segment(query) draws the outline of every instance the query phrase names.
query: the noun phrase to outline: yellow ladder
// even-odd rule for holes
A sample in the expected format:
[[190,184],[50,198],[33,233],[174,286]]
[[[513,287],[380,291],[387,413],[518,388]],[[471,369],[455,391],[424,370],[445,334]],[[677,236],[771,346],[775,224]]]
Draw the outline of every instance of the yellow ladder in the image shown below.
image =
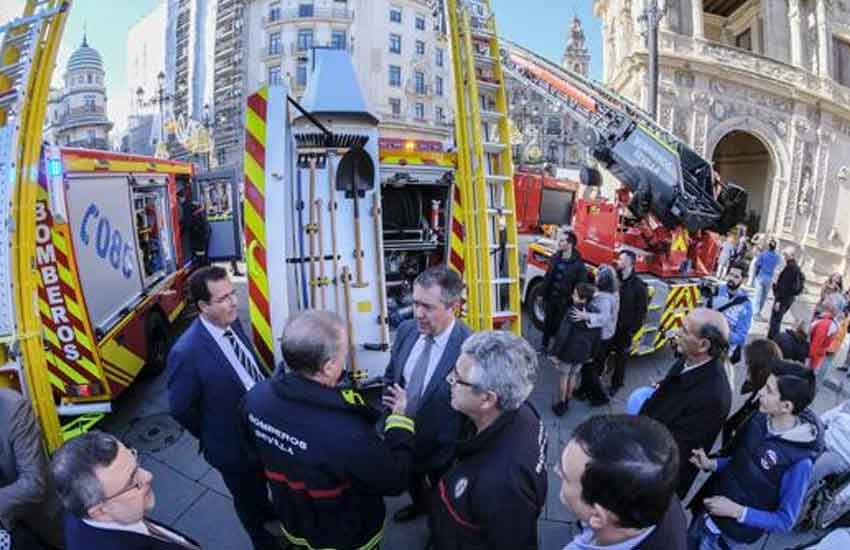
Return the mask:
[[37,294],[39,277],[35,267],[36,224],[35,219],[44,120],[48,91],[58,48],[71,0],[27,0],[22,17],[0,26],[0,179],[0,219],[13,221],[0,234],[0,321],[0,372],[12,373],[29,399],[40,422],[47,447],[51,451],[62,444],[62,435],[48,374],[42,339]]
[[500,48],[493,13],[488,0],[447,0],[451,39],[456,105],[455,121],[458,156],[458,183],[465,214],[465,280],[467,284],[467,320],[473,330],[505,329],[521,335],[519,267],[516,213],[505,82],[501,64]]

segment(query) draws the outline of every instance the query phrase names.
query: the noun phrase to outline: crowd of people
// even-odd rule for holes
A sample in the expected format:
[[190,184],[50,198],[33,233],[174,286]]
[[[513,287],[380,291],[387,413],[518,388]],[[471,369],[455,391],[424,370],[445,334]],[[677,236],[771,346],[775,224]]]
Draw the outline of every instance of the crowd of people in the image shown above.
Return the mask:
[[[636,256],[625,249],[613,266],[601,265],[591,274],[575,247],[575,235],[563,229],[545,281],[546,322],[541,349],[535,350],[524,338],[500,331],[473,332],[456,315],[463,293],[463,280],[447,267],[433,267],[419,274],[413,286],[414,318],[397,328],[378,405],[343,380],[349,347],[345,323],[332,312],[309,310],[292,315],[279,338],[283,362],[269,373],[257,357],[237,318],[236,292],[225,269],[210,265],[193,273],[188,288],[199,314],[170,350],[167,373],[170,413],[198,441],[205,460],[219,472],[232,497],[233,510],[256,549],[376,549],[381,546],[387,518],[384,497],[409,493],[412,503],[393,514],[395,523],[427,516],[428,549],[538,548],[538,520],[547,501],[549,435],[540,413],[529,399],[546,356],[560,375],[553,412],[566,415],[571,398],[586,398],[592,406],[603,405],[625,385],[632,340],[644,321],[650,299],[646,285],[635,273]],[[850,401],[819,417],[809,408],[846,331],[846,300],[840,278],[830,278],[811,320],[765,339],[748,338],[752,321],[764,305],[759,289],[755,303],[743,289],[747,268],[737,260],[722,268],[726,280],[687,316],[673,342],[675,359],[662,380],[629,395],[626,415],[599,414],[582,422],[558,453],[559,502],[579,520],[580,530],[564,550],[631,549],[729,549],[743,547],[770,533],[790,531],[825,478],[850,471]],[[152,474],[142,466],[138,453],[110,434],[92,430],[65,443],[47,463],[29,403],[14,392],[0,389],[0,423],[9,427],[6,441],[0,442],[0,532],[11,536],[11,548],[57,548],[77,550],[201,548],[192,536],[147,518],[156,503]],[[774,293],[773,315],[781,318],[801,291],[793,251],[786,251],[781,271],[773,243],[755,260],[754,279]],[[739,386],[732,374],[732,363],[743,362],[745,378]],[[733,413],[733,396],[740,388],[745,402]],[[610,387],[601,382],[613,362]],[[710,474],[698,488],[700,471]]]

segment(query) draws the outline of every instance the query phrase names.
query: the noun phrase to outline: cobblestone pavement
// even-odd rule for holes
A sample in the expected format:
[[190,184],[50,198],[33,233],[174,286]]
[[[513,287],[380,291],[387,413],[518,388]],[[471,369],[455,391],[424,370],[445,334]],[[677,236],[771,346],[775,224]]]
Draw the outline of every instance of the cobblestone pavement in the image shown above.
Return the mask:
[[[244,550],[250,548],[249,540],[236,519],[228,492],[217,472],[208,465],[198,453],[198,442],[189,434],[181,431],[169,416],[164,375],[135,384],[116,404],[115,413],[105,420],[102,427],[120,436],[139,449],[143,466],[153,472],[157,504],[152,517],[197,538],[205,548],[217,550]],[[543,360],[538,381],[531,398],[544,419],[550,439],[548,457],[550,472],[573,429],[589,415],[610,412],[622,412],[630,390],[661,378],[671,363],[669,353],[661,352],[652,356],[633,359],[628,365],[626,388],[615,397],[609,406],[593,409],[583,402],[576,402],[563,418],[555,418],[550,408],[557,378],[553,369]],[[559,550],[571,539],[576,529],[575,519],[558,500],[558,479],[551,473],[546,504],[540,519],[540,549]],[[389,519],[383,548],[411,550],[424,548],[427,535],[424,519],[401,525]],[[834,384],[818,394],[814,407],[818,414],[839,403],[843,398],[835,389],[845,390],[842,383],[846,378],[835,372]],[[753,548],[785,549],[812,539],[814,534],[774,536],[751,547]],[[241,294],[240,317],[245,327],[249,327],[245,279],[236,277],[235,282]],[[408,496],[388,499],[389,514],[408,503]],[[539,332],[529,325],[524,332],[533,345],[539,341]],[[757,321],[750,336],[759,337],[766,333],[766,323]],[[811,304],[799,304],[791,314],[809,315]],[[740,384],[741,372],[736,376]]]

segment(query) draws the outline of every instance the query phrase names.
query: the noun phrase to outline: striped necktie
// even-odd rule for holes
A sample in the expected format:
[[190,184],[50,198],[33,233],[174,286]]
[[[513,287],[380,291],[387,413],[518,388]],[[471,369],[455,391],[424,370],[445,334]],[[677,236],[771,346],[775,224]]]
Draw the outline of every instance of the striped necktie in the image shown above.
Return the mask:
[[200,547],[187,540],[182,537],[178,537],[176,533],[170,533],[163,527],[157,525],[147,519],[143,519],[143,523],[150,533],[150,536],[158,540],[178,545],[190,549],[200,549]]
[[253,360],[239,343],[235,334],[229,327],[224,333],[224,336],[228,341],[238,361],[255,383],[258,383],[265,379],[265,376]]

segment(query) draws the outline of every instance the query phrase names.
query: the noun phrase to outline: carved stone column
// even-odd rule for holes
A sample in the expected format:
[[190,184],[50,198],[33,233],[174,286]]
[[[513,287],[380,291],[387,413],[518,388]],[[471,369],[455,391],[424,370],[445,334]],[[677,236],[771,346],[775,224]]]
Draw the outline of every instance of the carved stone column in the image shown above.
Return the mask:
[[703,0],[691,0],[692,14],[693,38],[704,38],[704,11]]
[[791,63],[796,66],[803,67],[803,32],[801,23],[802,21],[800,6],[800,0],[788,0],[790,29]]
[[831,73],[832,56],[831,55],[831,42],[829,28],[827,1],[819,1],[816,6],[817,24],[818,52],[818,71],[820,76],[825,77],[829,77]]

